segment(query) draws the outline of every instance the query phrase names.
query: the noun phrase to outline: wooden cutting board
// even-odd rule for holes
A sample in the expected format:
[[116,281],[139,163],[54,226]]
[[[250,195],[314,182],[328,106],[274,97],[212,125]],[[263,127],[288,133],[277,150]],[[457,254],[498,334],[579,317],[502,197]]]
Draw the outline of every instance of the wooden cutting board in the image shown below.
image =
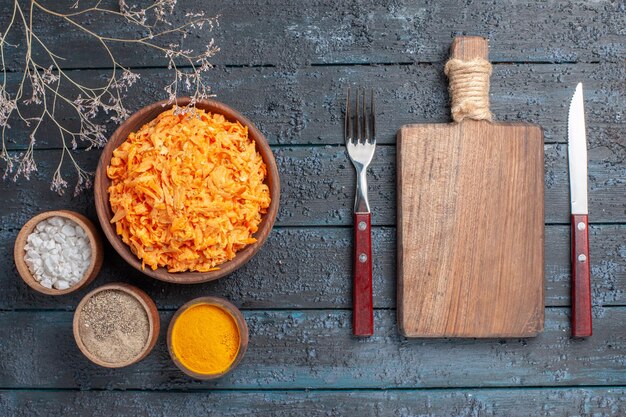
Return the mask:
[[[518,123],[501,123],[466,119],[459,123],[441,124],[414,124],[401,127],[397,136],[398,238],[398,320],[401,333],[407,337],[531,337],[544,329],[544,183],[543,130],[537,125]],[[478,57],[488,59],[487,40],[475,37],[455,38],[451,51],[452,57],[468,60]]]

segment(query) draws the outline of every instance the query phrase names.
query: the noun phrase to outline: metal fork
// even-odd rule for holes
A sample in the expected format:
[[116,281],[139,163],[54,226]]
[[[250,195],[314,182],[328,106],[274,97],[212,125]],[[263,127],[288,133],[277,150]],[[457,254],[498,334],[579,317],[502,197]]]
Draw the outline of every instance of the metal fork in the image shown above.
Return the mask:
[[353,306],[353,334],[359,336],[371,336],[373,332],[372,262],[371,245],[371,215],[367,190],[367,169],[374,155],[376,143],[375,134],[375,122],[374,95],[372,89],[368,113],[368,108],[365,90],[362,91],[361,102],[359,104],[359,88],[356,92],[354,104],[354,116],[351,112],[350,88],[347,92],[346,102],[344,135],[348,154],[356,170],[357,178],[354,212],[354,228],[355,232],[354,249]]

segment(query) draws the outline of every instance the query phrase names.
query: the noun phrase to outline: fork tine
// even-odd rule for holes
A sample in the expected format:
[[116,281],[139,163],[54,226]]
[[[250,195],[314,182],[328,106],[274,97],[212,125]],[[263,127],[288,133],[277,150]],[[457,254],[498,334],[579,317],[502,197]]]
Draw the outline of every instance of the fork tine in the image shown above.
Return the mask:
[[348,144],[351,140],[350,133],[350,90],[348,87],[347,91],[345,109],[344,133],[344,139]]
[[374,95],[374,91],[372,88],[371,93],[371,101],[370,105],[371,113],[371,139],[372,143],[376,144],[376,135],[375,112]]
[[361,139],[360,132],[360,127],[359,106],[359,100],[358,87],[355,94],[355,104],[354,125],[354,139],[356,143],[360,143]]
[[368,143],[369,142],[368,131],[369,119],[367,116],[366,108],[367,106],[365,93],[366,95],[365,89],[363,89],[362,96],[362,110],[360,114],[360,116],[362,120],[362,138],[364,143]]

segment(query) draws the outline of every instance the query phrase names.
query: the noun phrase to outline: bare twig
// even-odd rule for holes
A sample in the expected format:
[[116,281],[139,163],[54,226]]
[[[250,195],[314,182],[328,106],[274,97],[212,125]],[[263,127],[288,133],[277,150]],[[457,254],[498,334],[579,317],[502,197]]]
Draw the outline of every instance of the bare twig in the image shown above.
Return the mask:
[[[184,40],[191,31],[212,30],[218,23],[217,17],[207,17],[202,13],[187,13],[182,23],[175,25],[168,20],[176,8],[176,0],[157,0],[143,8],[130,5],[124,0],[119,0],[119,10],[103,8],[100,1],[91,1],[91,5],[81,8],[80,0],[73,4],[69,11],[61,12],[45,6],[38,0],[31,0],[26,7],[22,1],[14,0],[9,22],[0,35],[0,61],[2,68],[2,83],[0,87],[0,119],[1,137],[0,164],[4,164],[3,178],[16,179],[21,176],[28,178],[38,168],[34,158],[34,149],[39,131],[46,120],[57,131],[61,144],[59,163],[52,178],[51,189],[62,194],[68,185],[62,175],[64,162],[70,162],[77,173],[76,194],[91,185],[91,173],[81,168],[74,157],[74,151],[80,143],[88,143],[88,149],[102,147],[106,141],[106,127],[96,121],[97,114],[106,113],[112,121],[118,123],[126,119],[130,113],[124,104],[125,92],[138,81],[140,75],[121,63],[115,55],[112,45],[123,43],[139,45],[157,51],[163,55],[174,79],[164,87],[169,102],[174,103],[179,92],[184,91],[193,98],[190,107],[200,100],[211,96],[211,89],[201,75],[213,67],[209,61],[219,50],[211,39],[207,44],[206,50],[197,52],[183,47]],[[103,86],[93,87],[86,85],[61,66],[63,59],[40,36],[32,18],[35,13],[44,13],[59,19],[84,33],[103,48],[110,62],[111,71]],[[14,92],[9,92],[5,59],[5,47],[19,47],[8,43],[7,35],[22,25],[24,56],[24,66],[21,79]],[[94,29],[81,23],[81,17],[98,15],[120,20],[120,24],[133,25],[144,32],[135,38],[105,36]],[[24,123],[30,130],[25,152],[20,153],[8,151],[9,129],[12,122]],[[70,109],[78,121],[76,127],[68,126],[59,114],[60,108]],[[165,40],[175,35],[182,38],[182,42],[165,44]],[[33,47],[43,52],[41,58],[33,55]]]

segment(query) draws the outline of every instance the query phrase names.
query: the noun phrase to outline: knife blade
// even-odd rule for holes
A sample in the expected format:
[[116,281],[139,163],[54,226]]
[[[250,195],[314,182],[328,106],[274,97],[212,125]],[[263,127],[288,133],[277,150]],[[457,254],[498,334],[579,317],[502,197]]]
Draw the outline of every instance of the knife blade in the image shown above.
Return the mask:
[[588,225],[587,168],[587,146],[582,83],[579,83],[571,100],[568,117],[568,156],[571,198],[572,280],[572,306],[571,325],[573,337],[587,337],[592,335],[591,300]]
[[572,214],[588,214],[587,189],[587,147],[582,83],[579,83],[571,101],[568,118],[568,144],[569,170],[571,193],[571,210]]

